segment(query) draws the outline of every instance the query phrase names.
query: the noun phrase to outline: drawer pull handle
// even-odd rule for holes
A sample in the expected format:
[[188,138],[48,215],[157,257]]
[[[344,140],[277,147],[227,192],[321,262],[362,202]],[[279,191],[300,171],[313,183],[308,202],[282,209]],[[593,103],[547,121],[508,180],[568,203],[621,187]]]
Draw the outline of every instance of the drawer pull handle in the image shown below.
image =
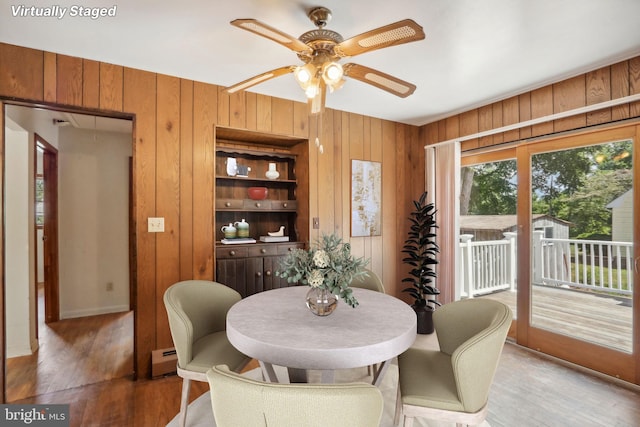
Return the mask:
[[289,205],[285,202],[284,204],[283,202],[283,208],[287,208],[288,206]]
[[262,207],[261,206],[261,202],[260,204],[259,202],[254,205],[258,208]]
[[263,254],[267,253],[266,252],[266,249],[263,248],[259,251]]
[[269,277],[271,276],[271,271],[269,270],[268,269],[265,273],[266,276]]
[[231,202],[226,202],[225,205],[225,207],[231,207]]
[[262,275],[262,273],[261,272],[257,272],[256,275],[257,277],[261,277]]
[[229,253],[230,256],[235,256],[236,254],[237,253],[233,250],[232,249]]

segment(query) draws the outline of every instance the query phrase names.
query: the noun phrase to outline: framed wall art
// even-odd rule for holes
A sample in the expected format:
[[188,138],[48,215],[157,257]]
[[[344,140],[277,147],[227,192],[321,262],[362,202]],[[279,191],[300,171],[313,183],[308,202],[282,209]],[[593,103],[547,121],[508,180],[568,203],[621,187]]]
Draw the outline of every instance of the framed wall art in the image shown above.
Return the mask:
[[351,236],[355,237],[370,236],[380,236],[382,224],[381,215],[382,209],[381,172],[381,163],[372,161],[352,160],[351,167]]

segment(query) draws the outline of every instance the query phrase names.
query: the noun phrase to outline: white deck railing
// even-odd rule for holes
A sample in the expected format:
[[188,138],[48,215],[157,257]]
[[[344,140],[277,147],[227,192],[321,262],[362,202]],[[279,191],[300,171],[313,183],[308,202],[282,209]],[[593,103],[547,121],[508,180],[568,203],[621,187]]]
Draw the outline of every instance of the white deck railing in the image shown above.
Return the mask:
[[[594,290],[621,295],[631,295],[633,290],[633,245],[629,242],[618,242],[587,240],[544,238],[543,231],[534,231],[533,236],[532,267],[534,284],[550,286],[562,286]],[[516,251],[516,233],[505,233],[505,239],[494,241],[472,241],[472,235],[461,235],[460,247],[461,251],[460,275],[462,279],[461,296],[472,297],[504,289],[515,290],[517,274]]]

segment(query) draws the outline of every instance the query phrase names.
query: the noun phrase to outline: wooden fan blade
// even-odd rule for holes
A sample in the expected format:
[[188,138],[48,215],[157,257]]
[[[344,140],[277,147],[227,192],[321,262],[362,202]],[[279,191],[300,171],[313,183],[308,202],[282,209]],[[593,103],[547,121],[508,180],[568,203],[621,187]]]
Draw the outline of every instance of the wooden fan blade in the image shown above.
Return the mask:
[[353,37],[342,42],[335,46],[334,51],[342,57],[353,56],[378,49],[393,46],[424,39],[425,35],[422,27],[409,18],[398,22],[369,31]]
[[255,76],[234,85],[228,87],[224,89],[227,93],[232,94],[238,91],[243,90],[268,80],[281,76],[285,74],[291,73],[295,70],[296,66],[286,66],[269,71]]
[[296,38],[278,30],[275,28],[254,19],[236,19],[230,23],[239,28],[249,31],[278,43],[298,53],[311,53],[311,48]]
[[343,65],[344,75],[371,85],[400,97],[404,98],[410,95],[415,91],[416,87],[415,85],[374,69],[356,64],[350,63]]

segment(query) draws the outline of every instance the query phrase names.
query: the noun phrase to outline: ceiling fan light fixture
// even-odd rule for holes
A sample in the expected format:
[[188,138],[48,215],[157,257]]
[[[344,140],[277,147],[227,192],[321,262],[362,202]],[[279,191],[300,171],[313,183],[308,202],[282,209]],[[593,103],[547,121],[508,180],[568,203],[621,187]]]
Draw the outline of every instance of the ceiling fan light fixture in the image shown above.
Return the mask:
[[298,66],[295,71],[294,75],[296,79],[303,89],[306,89],[306,86],[310,83],[314,76],[316,71],[315,67],[309,63],[303,66]]
[[323,64],[322,71],[322,76],[326,84],[330,86],[338,83],[342,78],[344,73],[342,67],[339,63],[335,62],[327,62]]

